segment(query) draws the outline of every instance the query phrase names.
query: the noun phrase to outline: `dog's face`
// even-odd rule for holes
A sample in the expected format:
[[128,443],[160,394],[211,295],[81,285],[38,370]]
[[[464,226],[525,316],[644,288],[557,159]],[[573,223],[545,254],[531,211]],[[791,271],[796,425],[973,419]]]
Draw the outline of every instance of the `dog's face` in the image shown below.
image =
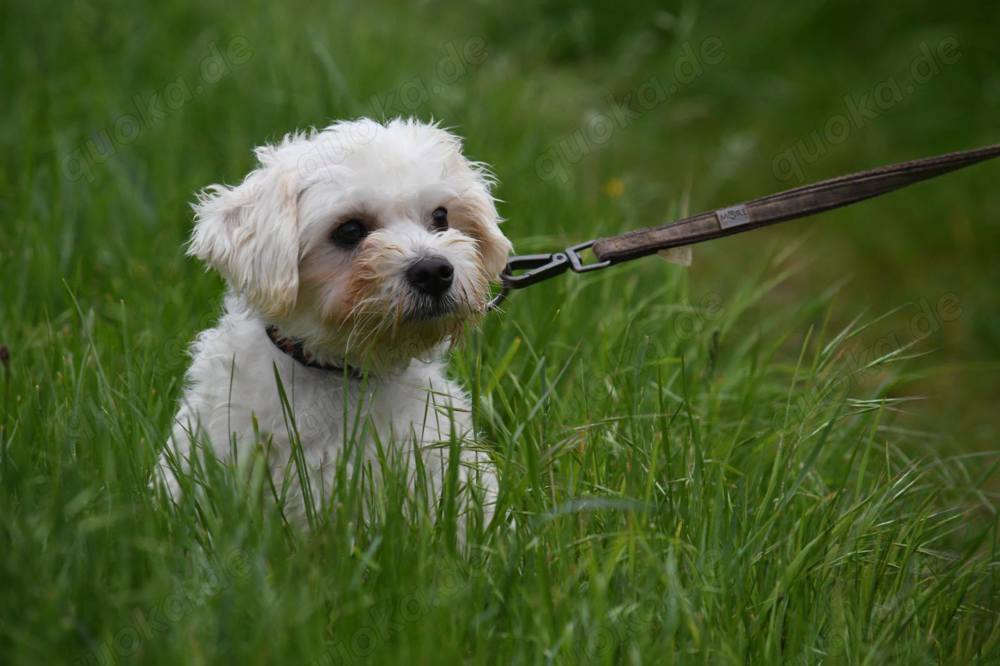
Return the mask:
[[437,127],[401,119],[383,124],[365,120],[335,124],[319,133],[287,136],[279,145],[257,149],[259,165],[238,187],[211,186],[199,198],[190,252],[221,272],[269,322],[277,324],[285,334],[303,338],[314,351],[377,367],[394,365],[425,352],[456,333],[471,319],[484,312],[491,282],[498,280],[512,246],[500,231],[487,170],[463,157],[459,138]]

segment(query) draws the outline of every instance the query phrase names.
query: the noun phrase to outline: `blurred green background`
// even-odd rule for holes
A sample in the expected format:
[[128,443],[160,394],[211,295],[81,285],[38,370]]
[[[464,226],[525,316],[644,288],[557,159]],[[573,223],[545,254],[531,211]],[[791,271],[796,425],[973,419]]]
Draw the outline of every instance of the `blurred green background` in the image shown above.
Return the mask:
[[[572,241],[665,221],[682,211],[694,212],[860,168],[997,141],[1000,83],[997,4],[962,0],[948,3],[778,2],[732,3],[368,3],[156,4],[70,2],[7,6],[2,24],[5,123],[0,126],[0,300],[0,337],[23,352],[39,343],[36,333],[71,309],[65,281],[82,302],[108,304],[103,316],[114,317],[119,300],[129,303],[136,342],[162,352],[162,372],[174,376],[184,365],[176,350],[213,316],[220,284],[182,253],[193,193],[209,182],[236,182],[251,166],[251,148],[292,130],[348,117],[408,115],[440,121],[466,137],[470,156],[490,163],[499,177],[505,228],[520,252],[548,250]],[[904,345],[927,333],[917,348],[934,353],[909,365],[908,381],[897,391],[928,398],[909,407],[911,427],[953,439],[962,450],[993,447],[996,436],[1000,339],[997,166],[987,165],[844,211],[696,248],[691,292],[725,302],[753,267],[752,257],[782,247],[796,272],[770,298],[789,304],[840,285],[833,317],[846,322],[860,313],[897,312],[855,342],[860,359],[887,341]],[[526,320],[558,300],[561,286],[549,284],[510,303],[511,317]],[[601,275],[601,279],[655,284],[669,268],[651,260]],[[957,300],[957,316],[943,323],[934,313],[948,293]]]

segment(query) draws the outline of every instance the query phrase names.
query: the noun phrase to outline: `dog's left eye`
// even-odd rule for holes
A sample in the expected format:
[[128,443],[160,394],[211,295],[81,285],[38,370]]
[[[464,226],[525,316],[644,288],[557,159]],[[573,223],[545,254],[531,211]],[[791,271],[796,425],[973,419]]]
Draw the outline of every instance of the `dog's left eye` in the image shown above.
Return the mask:
[[442,207],[438,207],[433,211],[431,216],[433,228],[437,231],[443,231],[448,229],[448,213],[446,208]]
[[362,221],[357,219],[349,219],[334,229],[331,235],[331,239],[334,244],[344,248],[352,248],[360,243],[368,233],[368,229]]

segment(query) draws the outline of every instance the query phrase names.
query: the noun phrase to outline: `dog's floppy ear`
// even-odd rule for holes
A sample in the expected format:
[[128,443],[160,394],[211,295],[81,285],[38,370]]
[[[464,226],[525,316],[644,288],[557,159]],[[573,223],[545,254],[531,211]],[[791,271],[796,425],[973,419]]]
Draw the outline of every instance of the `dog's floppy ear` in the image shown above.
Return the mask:
[[480,176],[475,185],[467,193],[460,205],[460,210],[467,216],[471,223],[471,235],[477,240],[479,251],[485,271],[491,281],[498,281],[513,248],[511,243],[499,227],[501,219],[497,211],[490,190],[490,183]]
[[241,184],[235,187],[214,184],[202,191],[194,205],[196,223],[187,254],[197,257],[220,272],[234,288],[241,292],[267,316],[280,317],[289,313],[295,305],[298,290],[299,234],[297,199],[292,173],[282,171],[272,158],[271,148],[257,149],[260,167],[249,174]]
[[500,219],[494,206],[490,203],[488,210],[491,214],[487,215],[480,227],[480,251],[485,269],[492,281],[499,281],[501,273],[506,266],[508,258],[513,249],[511,242],[502,232],[499,225]]

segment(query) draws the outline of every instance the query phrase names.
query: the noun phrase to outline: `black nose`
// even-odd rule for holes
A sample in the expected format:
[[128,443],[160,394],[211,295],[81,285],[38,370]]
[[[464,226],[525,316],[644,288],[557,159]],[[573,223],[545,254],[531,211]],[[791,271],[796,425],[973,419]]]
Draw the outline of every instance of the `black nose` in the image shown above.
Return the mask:
[[406,277],[410,284],[419,292],[435,297],[444,294],[452,285],[454,270],[452,264],[444,258],[435,256],[420,259],[411,265],[406,272]]

